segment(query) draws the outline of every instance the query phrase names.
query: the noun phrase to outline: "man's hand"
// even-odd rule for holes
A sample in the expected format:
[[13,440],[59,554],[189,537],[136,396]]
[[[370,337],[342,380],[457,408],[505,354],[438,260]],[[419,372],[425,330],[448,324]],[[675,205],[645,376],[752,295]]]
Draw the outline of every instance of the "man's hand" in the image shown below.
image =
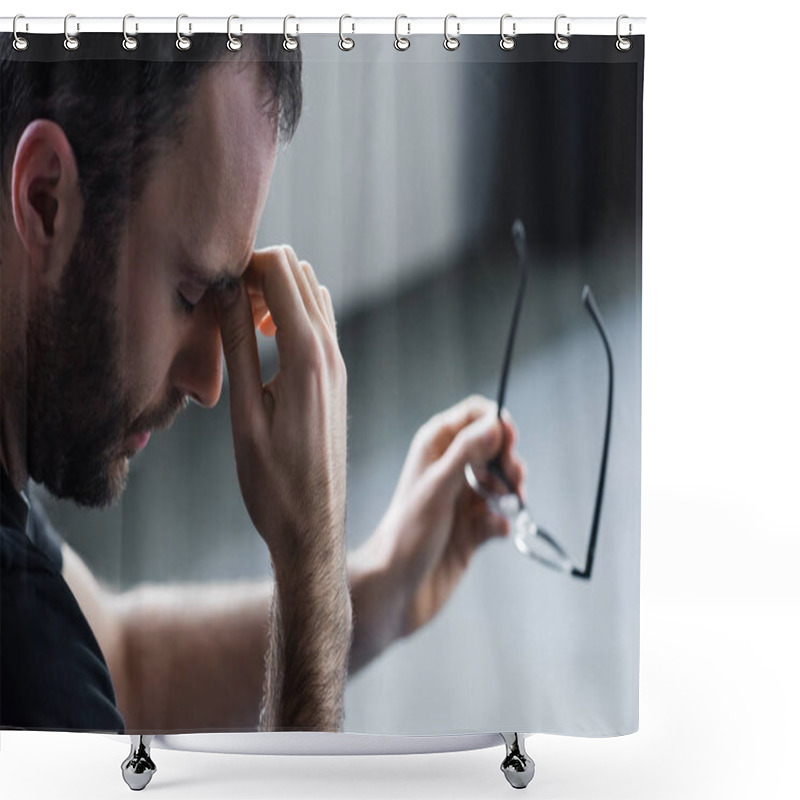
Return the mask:
[[505,475],[518,492],[522,493],[524,464],[512,451],[516,433],[510,417],[504,409],[501,422],[497,418],[496,404],[481,396],[471,396],[455,406],[434,416],[419,429],[412,442],[391,503],[376,531],[352,559],[354,568],[366,572],[379,563],[380,580],[374,581],[368,590],[370,610],[360,603],[362,627],[357,630],[354,645],[356,668],[367,661],[395,639],[410,634],[426,623],[439,611],[456,587],[477,548],[491,538],[509,535],[509,524],[506,519],[491,512],[484,501],[467,485],[464,470],[467,463],[482,467],[500,452]]
[[[247,291],[240,284],[217,292],[217,307],[230,383],[231,415],[237,472],[247,510],[255,526],[268,545],[277,569],[293,564],[307,545],[343,547],[346,453],[346,369],[337,343],[333,308],[327,288],[319,285],[310,264],[300,261],[290,247],[278,247],[255,252],[244,277]],[[253,318],[266,317],[265,327],[275,334],[280,369],[269,383],[262,384]]]
[[[270,612],[264,695],[260,724],[262,729],[339,730],[342,722],[343,697],[352,628],[352,611],[347,578],[344,525],[346,481],[346,372],[336,337],[335,321],[329,292],[319,284],[309,263],[299,261],[289,246],[255,252],[245,274],[245,282],[217,292],[216,303],[230,384],[231,417],[237,473],[245,505],[256,529],[269,547],[274,567],[276,588]],[[253,320],[267,315],[268,331],[275,334],[280,368],[270,382],[262,384]]]

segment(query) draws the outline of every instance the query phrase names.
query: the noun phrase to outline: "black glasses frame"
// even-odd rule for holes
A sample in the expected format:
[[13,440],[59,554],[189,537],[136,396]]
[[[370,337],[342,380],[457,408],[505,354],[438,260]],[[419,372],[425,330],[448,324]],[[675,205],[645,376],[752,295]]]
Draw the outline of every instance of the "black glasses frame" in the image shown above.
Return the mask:
[[[601,337],[607,359],[608,371],[608,389],[604,441],[593,514],[584,568],[572,567],[571,574],[575,577],[587,579],[591,577],[598,535],[607,468],[613,406],[614,370],[612,350],[605,325],[589,285],[584,285],[582,292],[582,301]],[[511,323],[504,354],[497,399],[497,413],[499,419],[503,408],[510,369],[511,358],[523,300],[531,267],[524,226],[518,218],[512,226],[512,234],[520,265],[520,278]],[[488,471],[496,477],[518,498],[520,512],[525,506],[504,473],[498,455],[487,466]],[[537,528],[537,535],[543,538],[564,559],[569,560],[565,551],[543,528]]]

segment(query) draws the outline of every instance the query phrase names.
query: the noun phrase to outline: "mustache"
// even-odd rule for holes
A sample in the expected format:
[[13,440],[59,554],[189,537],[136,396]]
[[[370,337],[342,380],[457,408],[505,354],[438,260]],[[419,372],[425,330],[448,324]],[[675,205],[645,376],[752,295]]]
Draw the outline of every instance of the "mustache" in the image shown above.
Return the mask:
[[141,418],[139,422],[132,430],[132,434],[139,434],[148,431],[154,432],[166,429],[170,427],[179,413],[187,408],[190,401],[188,396],[176,389],[171,389],[166,401],[160,408],[148,413]]

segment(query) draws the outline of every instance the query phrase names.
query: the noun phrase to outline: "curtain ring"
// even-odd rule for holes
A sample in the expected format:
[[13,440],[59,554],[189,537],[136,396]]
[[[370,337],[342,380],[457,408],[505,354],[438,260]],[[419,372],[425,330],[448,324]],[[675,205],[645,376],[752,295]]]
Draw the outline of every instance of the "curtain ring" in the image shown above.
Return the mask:
[[[27,49],[29,45],[28,40],[18,35],[17,28],[17,21],[20,19],[25,19],[25,15],[17,14],[13,20],[13,48],[18,51],[23,51]],[[28,24],[26,22],[26,32],[28,28]]]
[[[291,15],[287,15],[284,19],[284,24],[283,29],[284,37],[283,48],[288,51],[292,51],[296,50],[299,44],[297,38],[289,36],[287,29],[289,19],[295,20],[297,18]],[[296,23],[296,34],[299,34],[299,24]]]
[[[616,31],[617,35],[616,48],[622,52],[626,52],[631,49],[632,43],[630,39],[621,36],[620,27],[621,20],[630,18],[626,15],[620,15],[617,19]],[[632,32],[632,24],[628,24],[629,32],[628,30],[629,36]]]
[[[231,30],[231,24],[234,19],[239,19],[239,17],[235,15],[231,15],[228,19],[227,28],[227,34],[228,38],[227,47],[230,51],[235,52],[241,49],[242,45],[242,40],[239,38],[232,35]],[[240,33],[243,27],[240,24]]]
[[[407,19],[406,15],[402,14],[395,17],[395,38],[394,47],[399,51],[406,51],[410,46],[410,39],[399,36],[399,23],[400,19]],[[410,35],[410,23],[407,22],[407,35]]]
[[[567,15],[560,14],[555,17],[554,31],[555,35],[554,47],[560,51],[564,51],[568,49],[570,45],[569,39],[560,35],[558,29],[559,19],[567,19]],[[571,23],[567,22],[567,36],[571,35],[570,34]]]
[[[135,19],[134,15],[130,14],[124,15],[122,26],[123,39],[122,44],[123,48],[129,51],[135,50],[138,46],[138,40],[134,37],[129,36],[127,32],[127,21],[130,19]],[[138,32],[138,22],[135,27]]]
[[444,26],[444,40],[443,45],[447,50],[452,52],[458,48],[461,43],[457,37],[460,33],[460,22],[457,22],[456,29],[456,36],[454,37],[449,35],[448,30],[448,23],[450,19],[458,17],[454,14],[449,14],[445,17]]
[[[64,36],[65,36],[63,45],[67,50],[72,51],[77,50],[79,46],[79,40],[75,37],[70,35],[68,31],[68,23],[71,18],[76,18],[76,14],[66,14],[64,21]],[[79,31],[79,23],[76,23],[76,31]]]
[[[343,23],[345,19],[353,19],[349,14],[345,14],[340,17],[339,24],[339,36],[340,38],[338,44],[339,48],[344,51],[348,51],[352,50],[355,44],[354,39],[344,36],[343,29]],[[352,22],[352,32],[355,33],[355,24]]]
[[499,44],[500,48],[506,51],[514,49],[516,42],[514,37],[516,36],[516,23],[512,22],[512,35],[509,36],[504,33],[504,23],[507,18],[512,18],[512,14],[505,14],[501,17],[500,24],[500,42]]
[[[186,51],[191,47],[191,40],[182,34],[181,35],[180,26],[181,19],[188,18],[188,14],[179,14],[176,20],[176,33],[177,37],[176,42],[176,46],[179,50]],[[189,30],[191,33],[191,23],[189,23]]]

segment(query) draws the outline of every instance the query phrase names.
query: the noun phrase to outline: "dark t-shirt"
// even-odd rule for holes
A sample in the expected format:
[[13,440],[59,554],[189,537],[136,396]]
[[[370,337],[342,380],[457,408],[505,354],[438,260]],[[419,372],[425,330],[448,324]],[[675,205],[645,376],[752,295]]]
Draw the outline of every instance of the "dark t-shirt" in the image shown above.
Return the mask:
[[124,721],[118,710],[109,671],[96,639],[74,596],[62,576],[61,539],[48,521],[40,504],[17,492],[5,471],[0,469],[2,484],[0,504],[0,727],[13,728],[82,731],[111,731],[124,733]]

